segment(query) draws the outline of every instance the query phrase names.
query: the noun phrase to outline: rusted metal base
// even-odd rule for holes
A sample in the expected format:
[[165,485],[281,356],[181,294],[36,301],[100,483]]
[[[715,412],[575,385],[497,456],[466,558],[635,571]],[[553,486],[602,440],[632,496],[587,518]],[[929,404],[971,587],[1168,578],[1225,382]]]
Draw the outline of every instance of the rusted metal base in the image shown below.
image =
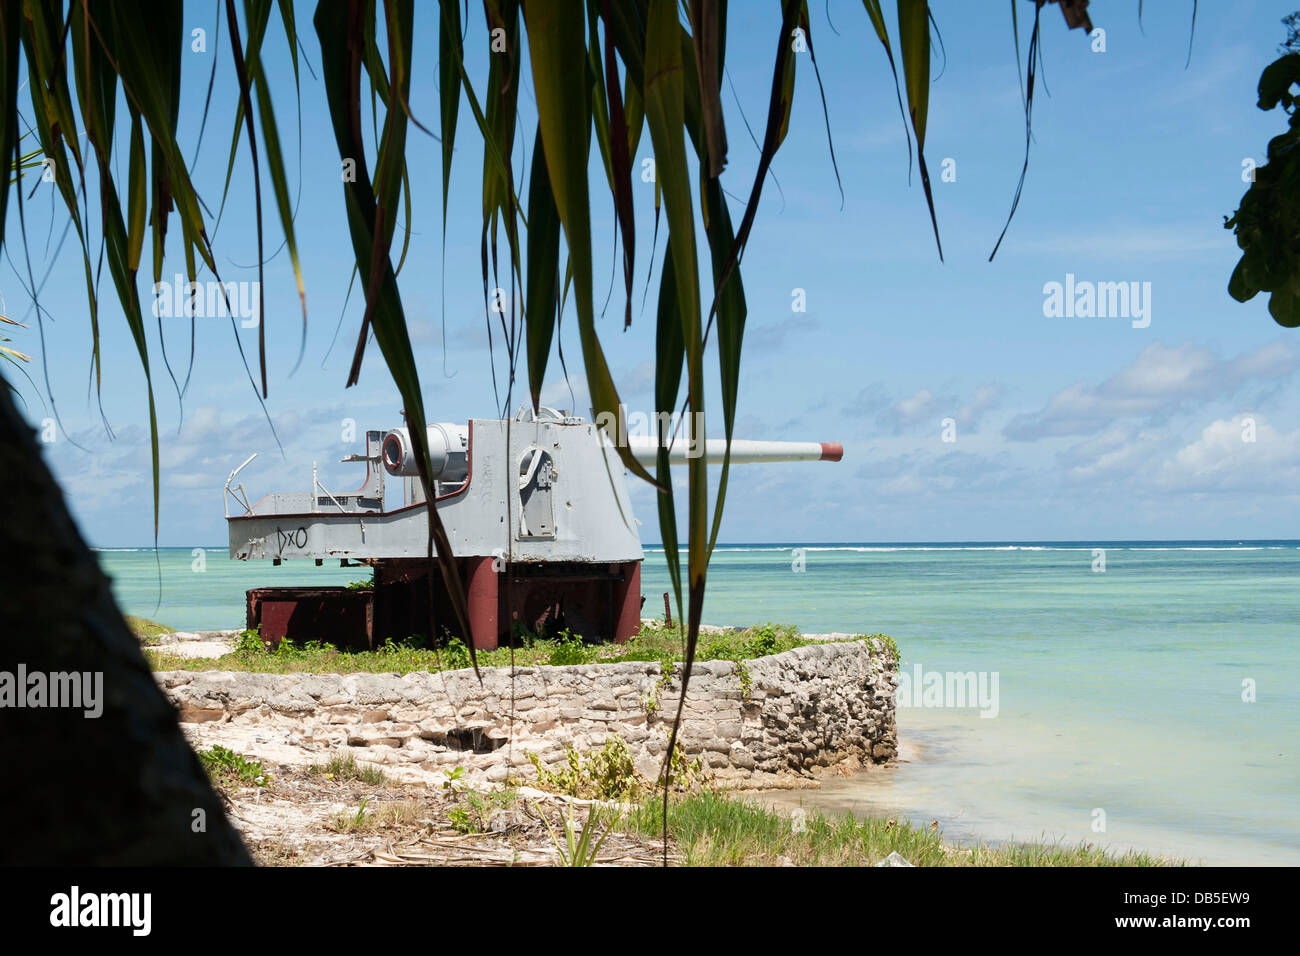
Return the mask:
[[[640,562],[585,564],[575,562],[513,563],[489,556],[457,558],[458,571],[468,599],[469,638],[477,649],[493,649],[519,630],[552,637],[565,629],[586,639],[625,641],[636,634],[641,623]],[[374,648],[386,639],[429,638],[431,599],[433,630],[438,637],[454,636],[464,639],[440,574],[435,570],[431,588],[426,563],[417,559],[375,560],[373,591],[344,588],[258,588],[247,592],[247,627],[260,627],[263,639],[277,645],[285,636],[299,643],[316,639],[351,648]]]
[[373,647],[374,595],[371,591],[337,587],[270,587],[251,589],[246,594],[246,618],[249,629],[260,627],[262,639],[275,647],[286,637],[299,644],[314,640],[352,647]]

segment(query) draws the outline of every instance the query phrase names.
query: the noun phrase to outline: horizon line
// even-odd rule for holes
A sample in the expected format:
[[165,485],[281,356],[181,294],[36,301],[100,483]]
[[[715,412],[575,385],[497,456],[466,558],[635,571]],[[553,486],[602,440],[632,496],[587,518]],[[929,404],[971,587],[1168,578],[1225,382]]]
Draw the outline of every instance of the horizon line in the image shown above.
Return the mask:
[[[1229,543],[1240,544],[1270,542],[1300,543],[1300,538],[1047,538],[1040,539],[1022,538],[1001,538],[997,539],[936,539],[880,540],[858,539],[810,541],[719,541],[716,547],[738,546],[801,547],[869,545],[874,546],[1006,544],[1075,544],[1082,545],[1104,543]],[[151,544],[117,544],[102,546],[88,545],[92,551],[129,550],[140,551],[153,551],[155,546]],[[228,545],[206,545],[188,544],[180,545],[158,544],[157,549],[186,549],[201,548],[206,551],[228,551]],[[643,547],[662,547],[663,541],[642,542]]]

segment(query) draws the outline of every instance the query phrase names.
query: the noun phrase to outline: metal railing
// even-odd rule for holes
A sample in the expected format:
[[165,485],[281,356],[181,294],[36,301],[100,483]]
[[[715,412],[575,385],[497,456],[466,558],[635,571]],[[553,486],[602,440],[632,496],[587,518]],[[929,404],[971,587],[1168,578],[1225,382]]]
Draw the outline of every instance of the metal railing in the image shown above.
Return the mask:
[[236,475],[255,459],[259,453],[255,452],[240,465],[232,471],[225,482],[223,500],[223,505],[226,519],[230,518],[229,503],[231,497],[244,507],[244,514],[250,514],[254,511],[249,501],[245,490],[241,484],[237,486],[236,491],[232,491],[230,486]]

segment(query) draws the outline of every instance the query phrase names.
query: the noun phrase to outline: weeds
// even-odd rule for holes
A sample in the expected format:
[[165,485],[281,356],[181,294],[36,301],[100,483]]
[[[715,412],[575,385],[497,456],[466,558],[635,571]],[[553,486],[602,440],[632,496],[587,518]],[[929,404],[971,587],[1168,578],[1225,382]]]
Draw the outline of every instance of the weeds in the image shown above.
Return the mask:
[[476,834],[490,832],[493,828],[493,818],[500,812],[510,809],[517,801],[517,793],[510,789],[485,792],[466,789],[457,789],[457,803],[448,811],[448,819],[454,829],[463,834]]
[[239,634],[235,642],[233,655],[246,655],[264,653],[268,652],[269,646],[262,638],[256,629],[246,629]]
[[213,784],[229,787],[243,784],[264,787],[270,783],[271,775],[265,771],[263,764],[259,761],[251,760],[224,747],[218,745],[195,752]]
[[[600,750],[581,754],[571,746],[566,748],[565,759],[558,769],[547,768],[535,753],[529,752],[527,756],[537,772],[537,786],[568,796],[620,802],[634,801],[650,789],[651,784],[636,771],[630,749],[619,735],[611,735]],[[671,777],[675,787],[689,789],[705,783],[704,762],[699,758],[688,762],[679,746],[675,751],[670,766]]]
[[592,653],[584,643],[581,638],[574,635],[566,627],[556,640],[550,654],[545,663],[554,666],[564,666],[588,663],[595,659]]
[[369,829],[373,823],[372,815],[367,812],[368,798],[362,800],[355,813],[349,813],[345,811],[335,815],[330,822],[331,828],[340,833],[349,833]]
[[313,764],[306,770],[310,774],[338,781],[356,781],[377,786],[383,785],[389,782],[388,777],[380,770],[372,765],[358,764],[351,753],[333,756],[326,764]]
[[746,662],[744,659],[735,661],[735,674],[741,690],[742,700],[749,701],[751,698],[753,686],[752,681],[752,676]]
[[408,827],[421,823],[428,809],[419,801],[407,800],[382,804],[372,810],[367,798],[362,800],[356,811],[345,811],[335,814],[328,822],[329,828],[339,833],[362,833],[395,828]]
[[670,658],[662,658],[660,662],[660,676],[654,685],[650,688],[645,699],[645,710],[648,718],[653,718],[659,710],[661,696],[671,685],[676,675],[676,662]]
[[625,741],[613,734],[600,750],[583,755],[571,746],[566,749],[565,761],[558,770],[547,769],[535,753],[530,752],[526,755],[537,771],[537,783],[543,788],[574,797],[585,797],[607,800],[627,800],[633,798],[642,788],[642,782],[634,767],[631,753]]
[[[882,651],[896,663],[901,659],[898,645],[892,636],[880,633],[865,635],[858,638],[860,640],[865,640],[872,649],[873,654],[878,656]],[[883,646],[878,650],[873,644],[878,641]]]

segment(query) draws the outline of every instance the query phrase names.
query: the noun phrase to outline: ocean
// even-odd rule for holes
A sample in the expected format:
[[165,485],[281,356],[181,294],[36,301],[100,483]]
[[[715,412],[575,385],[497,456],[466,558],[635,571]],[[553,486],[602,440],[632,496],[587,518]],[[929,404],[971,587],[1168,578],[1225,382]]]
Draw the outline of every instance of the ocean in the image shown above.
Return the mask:
[[[774,799],[835,810],[896,814],[926,824],[935,819],[951,839],[1087,841],[1120,849],[1133,847],[1202,863],[1300,865],[1300,541],[1227,541],[718,545],[711,563],[704,620],[716,624],[792,623],[805,632],[888,633],[896,639],[911,689],[897,719],[905,760]],[[348,583],[366,569],[232,562],[221,547],[192,549],[152,549],[103,549],[98,554],[124,611],[188,630],[242,627],[244,590],[252,586]],[[668,579],[662,548],[647,547],[643,578],[646,617],[660,614]]]

